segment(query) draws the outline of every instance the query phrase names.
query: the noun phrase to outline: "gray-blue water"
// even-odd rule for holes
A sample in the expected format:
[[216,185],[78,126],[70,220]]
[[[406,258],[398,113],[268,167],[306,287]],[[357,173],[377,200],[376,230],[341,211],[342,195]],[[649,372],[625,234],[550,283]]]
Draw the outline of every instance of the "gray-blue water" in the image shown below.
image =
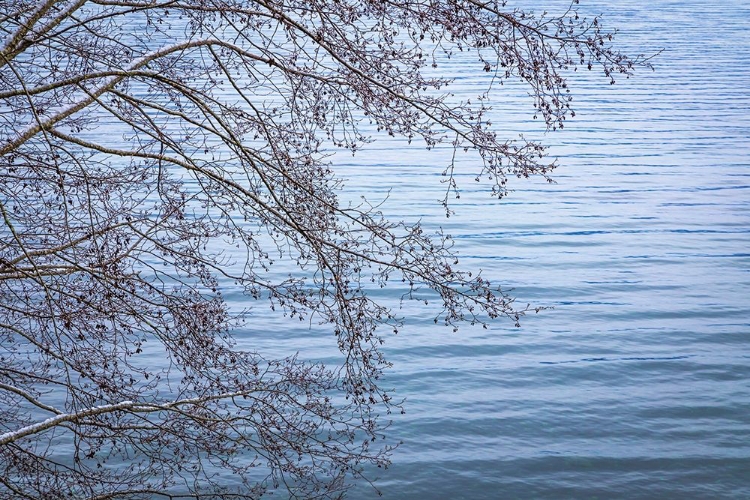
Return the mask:
[[[453,203],[456,215],[446,220],[438,201],[443,195],[440,173],[446,161],[444,154],[381,139],[355,157],[336,158],[336,171],[347,180],[347,192],[377,200],[391,193],[383,209],[395,217],[443,226],[456,237],[464,267],[481,268],[485,276],[513,288],[520,302],[555,307],[525,319],[520,330],[501,322],[489,330],[466,328],[457,333],[433,325],[434,309],[407,305],[406,326],[398,336],[387,336],[385,350],[394,365],[385,382],[406,398],[406,415],[395,416],[390,436],[404,443],[393,455],[393,465],[376,483],[386,498],[750,498],[750,14],[745,0],[621,1],[583,4],[586,12],[604,13],[606,24],[621,28],[620,43],[644,52],[665,51],[655,60],[656,72],[644,71],[611,87],[595,74],[578,74],[572,80],[577,116],[560,132],[544,135],[522,88],[497,88],[494,120],[510,138],[521,132],[549,143],[560,164],[554,186],[534,180],[513,182],[514,193],[500,202],[490,199],[487,185],[474,184],[470,163],[461,182],[461,198]],[[261,350],[300,351],[301,357],[325,357],[331,336],[266,319],[260,308],[252,315],[252,326],[236,333],[242,342]],[[461,62],[442,70],[460,75],[452,90],[470,97],[489,82]],[[376,498],[375,491],[364,486],[353,491],[351,498]],[[248,305],[241,296],[229,296],[236,308]]]
[[[405,415],[394,415],[388,438],[404,443],[394,452],[392,468],[372,474],[385,499],[681,499],[750,498],[750,5],[743,0],[652,0],[581,0],[587,15],[603,13],[606,25],[619,27],[618,43],[627,50],[652,54],[665,49],[653,62],[657,71],[640,70],[631,80],[619,79],[615,87],[599,74],[583,72],[570,76],[577,116],[567,122],[564,131],[547,134],[533,116],[532,103],[522,86],[494,86],[492,120],[500,133],[514,139],[520,132],[551,146],[551,155],[560,159],[554,185],[540,180],[512,180],[513,193],[499,202],[489,196],[489,185],[473,182],[477,169],[471,157],[459,158],[461,198],[452,200],[455,215],[447,219],[439,201],[446,193],[441,174],[452,153],[446,149],[433,151],[381,136],[354,157],[342,153],[334,158],[334,169],[346,182],[345,198],[379,201],[389,217],[441,227],[454,236],[463,265],[512,290],[519,303],[554,308],[524,318],[520,330],[500,321],[487,330],[467,327],[456,333],[432,323],[437,310],[414,303],[404,305],[405,326],[397,336],[384,333],[387,358],[394,363],[383,384],[405,399]],[[234,292],[230,282],[221,286],[235,312],[251,308],[247,326],[235,332],[240,346],[271,357],[299,352],[301,359],[336,360],[336,344],[331,332],[270,315],[266,306]],[[491,81],[469,55],[439,68],[445,75],[458,77],[449,89],[460,98],[475,98]],[[378,299],[396,305],[403,290],[394,285],[381,292]],[[349,494],[352,499],[377,498],[376,490],[360,484]],[[278,261],[274,266],[281,275],[294,269]],[[567,0],[544,0],[553,7],[567,6]]]

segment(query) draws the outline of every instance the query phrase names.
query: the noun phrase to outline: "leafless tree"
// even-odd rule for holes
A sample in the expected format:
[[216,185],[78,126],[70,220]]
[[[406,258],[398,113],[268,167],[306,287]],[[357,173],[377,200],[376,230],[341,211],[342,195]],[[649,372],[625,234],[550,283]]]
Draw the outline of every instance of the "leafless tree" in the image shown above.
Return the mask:
[[[471,51],[495,81],[524,80],[548,128],[560,128],[570,112],[566,77],[579,68],[600,70],[611,80],[646,62],[617,53],[598,19],[580,18],[574,5],[557,15],[536,14],[483,0],[0,0],[0,498],[255,498],[278,489],[300,498],[338,497],[370,467],[387,467],[392,448],[382,439],[387,423],[380,415],[401,407],[377,383],[387,363],[378,349],[383,331],[398,328],[396,315],[367,292],[395,280],[409,298],[416,289],[432,290],[438,304],[436,322],[452,325],[506,317],[516,324],[524,311],[488,280],[459,268],[449,238],[414,225],[388,221],[373,206],[344,204],[328,153],[335,149],[356,151],[370,140],[364,129],[474,152],[478,177],[490,180],[492,194],[504,196],[508,177],[548,176],[551,168],[541,144],[498,138],[487,121],[485,102],[453,102],[442,89],[449,79],[439,75],[441,64],[460,51]],[[340,366],[326,367],[295,358],[271,360],[237,346],[230,333],[242,318],[228,309],[218,284],[239,286],[247,295],[290,317],[329,325],[343,356]],[[269,268],[274,259],[282,259],[299,271],[281,278]],[[446,208],[455,184],[454,165],[446,165]],[[144,360],[146,351],[163,356],[159,367]],[[240,248],[230,256],[223,247]]]

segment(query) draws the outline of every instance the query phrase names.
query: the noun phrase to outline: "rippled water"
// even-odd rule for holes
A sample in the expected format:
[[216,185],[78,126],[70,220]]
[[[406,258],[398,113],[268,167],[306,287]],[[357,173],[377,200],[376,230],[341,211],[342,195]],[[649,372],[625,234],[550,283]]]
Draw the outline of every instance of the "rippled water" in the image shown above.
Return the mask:
[[[554,186],[538,181],[515,181],[513,195],[497,203],[467,172],[455,217],[446,220],[436,200],[443,196],[439,175],[446,157],[398,142],[377,141],[355,158],[338,159],[338,171],[353,196],[389,197],[384,209],[395,216],[443,226],[456,237],[464,265],[482,269],[485,276],[512,287],[519,301],[555,308],[527,318],[520,330],[501,323],[489,330],[466,328],[455,334],[431,323],[435,311],[408,306],[404,333],[388,337],[385,349],[395,366],[386,380],[407,400],[406,415],[394,417],[391,436],[404,442],[377,484],[387,498],[750,498],[750,61],[750,9],[744,1],[652,1],[619,0],[582,6],[589,12],[606,14],[607,24],[621,27],[620,42],[647,52],[665,49],[655,62],[657,69],[611,87],[604,80],[585,73],[574,80],[577,117],[561,132],[542,137],[561,161]],[[307,329],[291,330],[264,319],[260,310],[240,338],[260,349],[300,350],[302,356],[325,357],[327,338]],[[500,88],[496,100],[496,121],[506,134],[543,135],[520,88]],[[472,76],[458,79],[452,91],[469,96],[488,81]],[[352,498],[375,498],[375,491],[363,487],[353,491]],[[473,75],[458,63],[445,71]]]

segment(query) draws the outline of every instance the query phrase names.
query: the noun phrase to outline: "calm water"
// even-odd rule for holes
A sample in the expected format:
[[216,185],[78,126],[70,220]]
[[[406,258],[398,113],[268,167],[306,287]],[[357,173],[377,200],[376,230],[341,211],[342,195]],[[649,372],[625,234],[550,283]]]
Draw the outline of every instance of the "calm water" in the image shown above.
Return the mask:
[[[605,13],[606,24],[621,27],[620,43],[650,53],[665,49],[655,61],[656,69],[609,87],[605,79],[585,72],[572,80],[577,115],[562,132],[544,135],[523,87],[496,88],[494,124],[511,139],[521,133],[549,144],[560,165],[554,186],[538,180],[513,182],[514,193],[500,202],[489,197],[489,186],[475,183],[471,158],[462,159],[461,198],[452,202],[457,214],[447,220],[438,201],[445,194],[440,175],[451,151],[428,151],[397,141],[380,139],[355,157],[340,155],[336,160],[337,173],[347,180],[345,197],[365,195],[372,201],[386,199],[382,209],[393,217],[442,227],[455,236],[463,265],[513,290],[519,302],[555,308],[526,318],[520,330],[501,322],[488,330],[467,327],[456,333],[433,324],[436,309],[405,304],[406,325],[398,336],[386,335],[385,351],[394,365],[384,384],[406,399],[406,414],[395,416],[389,438],[404,442],[376,483],[386,499],[473,499],[750,498],[750,29],[750,8],[744,0],[651,1],[619,0],[583,3],[587,13]],[[231,290],[227,282],[224,293],[237,311],[253,307],[247,327],[236,332],[241,345],[270,357],[299,351],[301,358],[335,360],[336,351],[331,332],[287,322]],[[490,83],[480,66],[466,57],[441,68],[448,75],[461,75],[450,90],[471,99]],[[364,486],[352,490],[351,499],[377,498],[376,491]],[[380,293],[382,301],[396,303],[402,291],[395,286]]]
[[[395,418],[391,436],[404,442],[377,483],[386,498],[750,498],[750,60],[750,9],[744,1],[652,1],[618,0],[609,4],[584,2],[587,12],[605,12],[608,24],[622,28],[620,41],[645,51],[666,50],[655,62],[657,69],[611,87],[604,80],[584,73],[574,84],[577,116],[562,133],[543,135],[521,88],[498,89],[495,121],[511,138],[519,132],[544,140],[560,160],[555,186],[536,181],[517,181],[513,195],[497,203],[467,169],[455,217],[446,220],[436,199],[443,197],[440,175],[445,155],[381,140],[356,157],[336,160],[351,195],[381,199],[392,189],[384,210],[393,216],[445,227],[456,237],[464,266],[483,269],[484,275],[513,288],[520,302],[555,307],[525,320],[520,330],[502,323],[489,330],[466,328],[456,334],[432,324],[433,309],[407,306],[407,326],[399,336],[387,338],[386,351],[395,364],[386,381],[407,399],[406,414]],[[310,329],[291,330],[257,310],[251,328],[237,333],[242,341],[261,350],[299,350],[304,357],[326,357],[330,337]],[[458,79],[453,91],[470,97],[488,83],[481,76]],[[376,498],[372,489],[357,488],[351,498]],[[473,75],[458,63],[444,71]],[[238,307],[247,305],[240,296],[232,296]]]

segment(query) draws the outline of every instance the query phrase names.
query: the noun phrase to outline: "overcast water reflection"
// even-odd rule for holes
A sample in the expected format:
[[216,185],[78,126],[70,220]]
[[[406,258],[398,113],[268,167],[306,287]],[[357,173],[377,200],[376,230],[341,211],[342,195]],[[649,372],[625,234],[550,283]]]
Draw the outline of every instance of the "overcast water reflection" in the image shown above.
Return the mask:
[[[337,158],[337,174],[347,179],[348,196],[387,200],[383,210],[394,216],[441,226],[456,237],[464,265],[482,269],[485,276],[512,287],[520,302],[555,307],[525,320],[521,329],[501,324],[489,330],[467,328],[456,334],[433,324],[434,311],[409,304],[403,312],[409,319],[401,335],[387,337],[386,350],[395,366],[387,380],[407,402],[407,414],[395,417],[391,436],[405,443],[396,451],[392,466],[377,483],[386,498],[750,498],[750,92],[749,35],[750,7],[740,0],[718,2],[657,0],[648,3],[620,0],[613,2],[582,2],[586,13],[605,13],[606,24],[621,28],[620,41],[641,51],[665,49],[655,62],[657,69],[611,87],[599,75],[577,74],[573,84],[577,115],[562,132],[541,137],[561,161],[554,186],[540,181],[514,181],[512,195],[499,203],[489,198],[487,185],[474,183],[471,168],[461,180],[461,199],[454,201],[456,216],[446,220],[438,202],[445,186],[439,182],[446,152],[431,152],[396,141],[379,140],[353,158]],[[329,339],[318,331],[265,321],[259,307],[249,328],[237,333],[241,340],[261,350],[299,350],[304,357],[326,358]],[[497,88],[494,121],[507,136],[543,136],[522,88]],[[442,70],[460,75],[451,91],[472,97],[488,81],[464,59]],[[376,498],[375,492],[364,486],[353,491],[351,498]],[[241,296],[230,297],[238,308],[248,305]]]
[[[406,399],[406,415],[393,415],[392,441],[403,441],[388,471],[376,471],[377,484],[386,499],[750,498],[750,92],[750,6],[739,0],[717,2],[663,0],[596,2],[583,0],[582,12],[605,15],[605,24],[620,27],[619,42],[639,52],[665,51],[655,60],[656,72],[643,71],[610,87],[600,74],[578,73],[571,78],[577,116],[562,131],[545,135],[523,86],[496,86],[493,121],[501,134],[541,139],[559,159],[555,185],[538,180],[512,180],[512,194],[499,202],[489,196],[489,184],[475,183],[473,159],[462,159],[461,198],[452,201],[456,215],[447,220],[439,201],[445,193],[441,175],[450,150],[427,151],[419,145],[381,137],[354,157],[339,154],[335,159],[336,174],[347,179],[345,197],[384,201],[382,210],[392,217],[442,227],[455,237],[463,265],[513,290],[520,303],[555,307],[525,319],[520,330],[501,322],[488,330],[467,327],[456,333],[432,323],[436,310],[408,302],[402,311],[407,323],[398,336],[386,334],[385,352],[394,365],[384,384]],[[270,357],[298,352],[305,359],[332,360],[337,353],[329,331],[268,316],[264,307],[231,290],[226,283],[227,297],[236,312],[252,307],[246,327],[236,332],[240,344]],[[489,84],[489,77],[467,56],[439,69],[458,78],[449,90],[471,99]],[[397,305],[401,292],[396,286],[382,290],[380,299]],[[375,491],[363,484],[352,491],[350,498],[378,498]],[[292,270],[279,261],[274,267],[282,275]]]

